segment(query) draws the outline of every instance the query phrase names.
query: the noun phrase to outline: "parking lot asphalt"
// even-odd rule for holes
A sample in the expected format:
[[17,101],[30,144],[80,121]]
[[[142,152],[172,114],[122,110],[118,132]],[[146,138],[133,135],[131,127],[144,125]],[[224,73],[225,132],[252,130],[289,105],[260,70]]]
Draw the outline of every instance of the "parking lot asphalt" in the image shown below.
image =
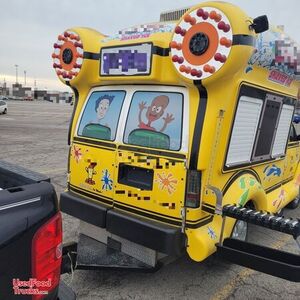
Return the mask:
[[[213,255],[201,263],[193,262],[186,256],[180,258],[176,261],[164,267],[155,273],[140,273],[125,271],[106,270],[92,271],[76,271],[73,275],[63,274],[64,281],[72,287],[76,293],[78,299],[198,299],[300,299],[300,291],[299,284],[280,279],[228,263]],[[56,189],[58,195],[65,189],[66,185],[68,147],[67,142],[67,135],[69,123],[73,107],[69,105],[37,102],[24,102],[8,101],[8,115],[0,115],[0,130],[1,144],[0,159],[14,163],[49,176]],[[295,243],[290,236],[251,226],[250,239],[270,246],[299,254]],[[64,241],[77,240],[78,220],[64,214]],[[284,215],[294,217],[300,217],[300,208],[296,210],[285,210]]]

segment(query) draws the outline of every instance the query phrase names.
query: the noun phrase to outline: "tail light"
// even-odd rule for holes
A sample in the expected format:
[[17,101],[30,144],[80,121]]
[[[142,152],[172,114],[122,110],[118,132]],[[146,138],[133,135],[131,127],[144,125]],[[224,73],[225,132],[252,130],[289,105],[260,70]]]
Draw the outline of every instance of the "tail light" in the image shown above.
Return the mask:
[[38,230],[35,234],[32,243],[32,277],[36,282],[35,288],[39,290],[40,295],[34,295],[32,299],[37,300],[41,299],[59,285],[62,256],[62,222],[61,213],[59,212],[40,228]]
[[187,185],[186,189],[185,206],[188,207],[192,208],[196,208],[200,206],[200,192],[201,178],[200,171],[188,170],[187,175]]

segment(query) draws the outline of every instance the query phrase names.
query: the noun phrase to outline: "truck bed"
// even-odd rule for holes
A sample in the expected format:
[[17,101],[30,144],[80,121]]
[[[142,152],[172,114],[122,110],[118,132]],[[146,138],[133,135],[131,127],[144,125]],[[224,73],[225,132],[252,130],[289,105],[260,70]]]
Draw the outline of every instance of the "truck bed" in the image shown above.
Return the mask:
[[[13,280],[16,279],[27,281],[32,277],[32,243],[34,235],[41,227],[58,213],[58,206],[57,197],[54,188],[50,183],[49,178],[43,175],[3,161],[0,161],[0,192],[0,299],[28,299],[28,296],[20,295],[14,295],[13,284]],[[60,299],[60,293],[64,293],[66,299],[74,299],[72,292],[70,297],[66,297],[65,293],[70,293],[64,284],[60,284],[47,295],[46,299],[53,300]]]

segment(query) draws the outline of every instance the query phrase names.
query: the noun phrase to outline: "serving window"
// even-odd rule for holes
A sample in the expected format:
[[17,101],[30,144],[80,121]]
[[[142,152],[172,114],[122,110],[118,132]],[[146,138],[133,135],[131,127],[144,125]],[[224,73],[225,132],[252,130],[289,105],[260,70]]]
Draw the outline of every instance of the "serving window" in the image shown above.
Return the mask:
[[227,168],[240,165],[250,164],[271,159],[285,155],[295,104],[294,99],[280,95],[278,95],[256,88],[244,85],[241,88],[236,112],[227,152],[226,165]]

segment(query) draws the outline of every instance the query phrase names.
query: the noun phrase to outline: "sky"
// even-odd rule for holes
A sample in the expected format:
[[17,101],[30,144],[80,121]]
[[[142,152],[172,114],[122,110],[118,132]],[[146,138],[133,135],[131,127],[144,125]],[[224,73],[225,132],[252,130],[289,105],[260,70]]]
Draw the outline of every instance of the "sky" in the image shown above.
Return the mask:
[[[27,85],[33,86],[35,79],[37,87],[64,91],[69,89],[59,81],[52,67],[52,60],[53,44],[64,30],[76,26],[89,27],[108,35],[116,33],[120,29],[140,24],[158,21],[161,11],[192,6],[203,1],[190,0],[147,0],[60,0],[0,0],[0,85],[5,79],[8,84],[16,81],[16,63],[18,67],[18,78],[20,83],[24,84],[24,71],[26,71]],[[229,2],[239,5],[251,18],[266,14],[273,25],[284,25],[287,33],[294,39],[300,43],[300,21],[299,17],[300,7],[300,0],[229,0]]]

